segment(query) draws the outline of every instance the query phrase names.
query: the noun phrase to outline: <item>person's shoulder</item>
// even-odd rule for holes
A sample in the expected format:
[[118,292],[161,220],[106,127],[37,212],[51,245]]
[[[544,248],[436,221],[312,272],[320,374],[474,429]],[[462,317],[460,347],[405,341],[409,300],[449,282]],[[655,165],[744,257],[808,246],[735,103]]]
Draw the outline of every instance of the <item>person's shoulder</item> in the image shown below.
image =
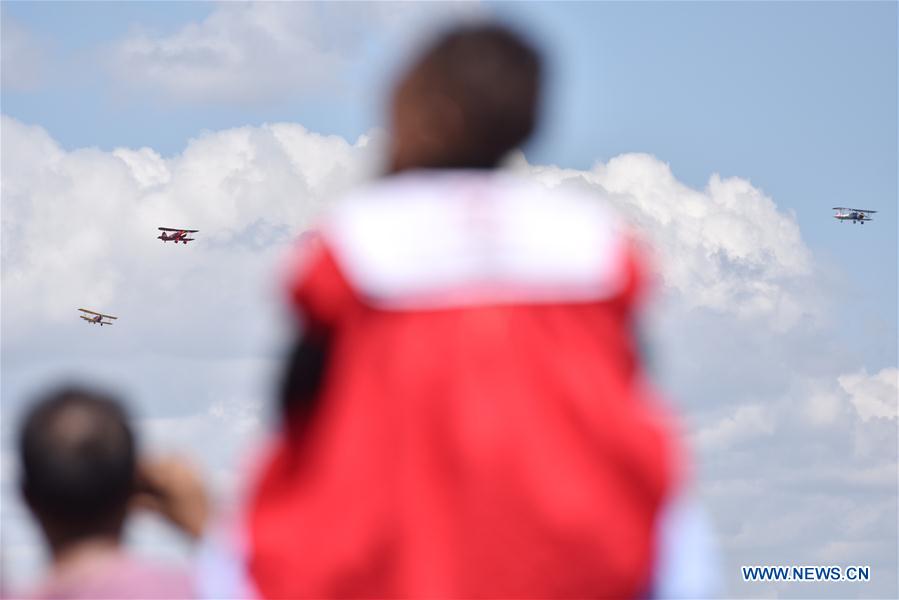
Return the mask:
[[475,185],[483,184],[485,177],[481,172],[446,170],[414,170],[372,180],[344,194],[328,211],[328,215],[337,216],[360,211],[380,211],[394,207],[407,207],[411,204],[423,205],[433,201],[446,200],[460,195]]
[[195,588],[192,577],[187,569],[160,563],[125,553],[121,553],[62,575],[52,575],[28,597],[36,599],[56,599],[63,598],[75,600],[98,598],[116,598],[125,599],[150,598],[183,599],[195,597]]
[[195,587],[192,576],[187,568],[175,566],[128,554],[124,554],[113,572],[111,568],[108,578],[99,584],[107,591],[114,595],[106,597],[131,598],[191,598],[196,596]]
[[585,179],[584,173],[574,172],[560,176],[556,172],[552,176],[544,175],[541,171],[521,173],[512,170],[504,179],[504,184],[511,194],[527,198],[532,202],[554,208],[561,214],[572,214],[590,215],[596,218],[600,218],[611,225],[619,225],[622,221],[621,216],[605,190]]
[[345,280],[364,297],[383,306],[400,306],[409,297],[437,299],[442,307],[446,290],[469,291],[489,287],[502,293],[490,295],[490,301],[561,299],[560,290],[568,290],[564,298],[583,299],[608,298],[626,285],[627,237],[618,217],[606,207],[602,197],[570,185],[552,187],[531,178],[504,171],[415,171],[377,181],[339,202],[322,223],[321,238]]
[[362,215],[369,217],[374,213],[438,210],[448,205],[458,207],[463,204],[467,209],[478,203],[495,206],[507,204],[518,211],[540,209],[550,210],[561,216],[598,219],[610,225],[618,225],[621,220],[602,190],[598,190],[577,178],[567,178],[557,181],[546,181],[538,174],[523,174],[509,169],[487,170],[416,170],[373,180],[347,193],[326,211],[324,222]]

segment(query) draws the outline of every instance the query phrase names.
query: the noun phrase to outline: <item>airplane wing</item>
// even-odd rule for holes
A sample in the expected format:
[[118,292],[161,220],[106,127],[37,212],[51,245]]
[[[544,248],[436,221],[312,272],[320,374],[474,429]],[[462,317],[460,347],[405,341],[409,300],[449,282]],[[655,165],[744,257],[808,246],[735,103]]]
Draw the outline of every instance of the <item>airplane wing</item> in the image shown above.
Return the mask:
[[163,231],[177,232],[188,233],[194,233],[199,231],[200,230],[181,229],[177,228],[159,227],[158,226],[158,230]]
[[103,314],[101,314],[102,317],[115,320],[117,317],[109,315]]
[[99,313],[86,309],[80,308],[78,310],[83,312],[95,315],[101,315],[103,314]]
[[846,209],[846,207],[833,207],[832,210],[842,210]]
[[91,321],[91,319],[90,318],[83,315],[80,315],[80,319],[81,318],[87,321]]
[[195,233],[199,231],[200,230],[191,230],[188,229],[184,230],[180,230],[183,231],[185,233]]
[[853,208],[849,210],[852,210],[863,213],[875,213],[878,212],[873,210],[861,209]]

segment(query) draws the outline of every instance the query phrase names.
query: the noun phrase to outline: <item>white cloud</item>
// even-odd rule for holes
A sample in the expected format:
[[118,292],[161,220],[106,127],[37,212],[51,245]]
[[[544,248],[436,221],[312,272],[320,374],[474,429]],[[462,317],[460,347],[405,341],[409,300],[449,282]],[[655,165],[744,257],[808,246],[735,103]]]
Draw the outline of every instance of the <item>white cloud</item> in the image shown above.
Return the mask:
[[[784,395],[768,398],[764,402],[750,401],[723,410],[710,406],[707,415],[696,425],[692,440],[696,447],[705,454],[739,448],[742,443],[780,435],[795,436],[797,440],[808,440],[820,435],[836,435],[850,438],[855,447],[854,457],[888,460],[895,458],[883,452],[882,440],[875,440],[877,434],[867,425],[876,417],[895,419],[897,393],[896,368],[887,368],[874,375],[869,375],[864,370],[858,373],[804,380],[798,374],[791,390]],[[877,463],[843,476],[866,477],[876,472],[883,463]]]
[[[249,334],[238,319],[257,305],[263,289],[271,289],[271,282],[263,283],[278,255],[326,200],[352,184],[376,166],[373,154],[378,141],[365,136],[355,143],[311,133],[296,124],[275,124],[206,134],[190,141],[182,154],[165,160],[150,149],[104,152],[88,149],[65,152],[42,130],[3,116],[2,139],[4,347],[42,342],[33,332],[52,325],[54,337],[71,330],[73,309],[82,307],[111,312],[122,318],[108,335],[115,340],[115,330],[139,328],[141,333],[154,337],[141,323],[158,327],[174,318],[181,325],[193,319],[192,330],[223,335],[231,330],[237,340]],[[155,238],[158,226],[200,228],[199,240],[191,248],[165,246]],[[179,298],[189,287],[194,301],[185,305]],[[183,342],[188,349],[202,343],[192,338]],[[219,307],[210,312],[202,303]]]
[[173,34],[161,35],[147,31],[137,31],[111,47],[109,65],[115,77],[130,87],[178,101],[212,104],[246,104],[296,99],[299,95],[329,90],[345,90],[351,77],[359,77],[351,70],[361,56],[375,45],[405,40],[407,46],[441,23],[481,12],[475,3],[367,3],[257,2],[253,3],[221,3],[201,22],[188,24]]
[[165,161],[160,155],[150,148],[145,147],[138,150],[133,150],[125,148],[117,148],[112,154],[126,163],[139,187],[143,189],[168,183],[171,179],[171,175]]
[[716,451],[726,449],[737,443],[761,436],[770,436],[775,430],[775,422],[772,414],[762,405],[746,405],[738,407],[732,416],[725,417],[710,426],[703,428],[696,433],[695,440],[698,447],[705,452]]
[[550,166],[530,166],[520,156],[511,163],[515,168],[528,173],[550,187],[561,185],[581,186],[605,197],[626,216],[652,245],[659,272],[666,286],[677,293],[687,308],[706,308],[744,318],[768,318],[781,330],[788,328],[804,315],[815,314],[815,304],[799,291],[802,283],[808,284],[813,270],[812,255],[805,245],[794,217],[779,210],[771,199],[744,179],[712,176],[704,190],[693,189],[676,179],[667,164],[648,154],[624,154],[585,172]]
[[896,368],[885,368],[873,375],[869,375],[865,370],[857,373],[842,375],[838,380],[840,385],[851,397],[852,404],[864,422],[874,418],[897,419],[897,402],[899,402],[899,385],[897,381],[899,373]]
[[[712,406],[698,411],[693,420],[699,422],[692,440],[699,451],[703,497],[715,515],[729,570],[725,573],[737,595],[752,597],[758,593],[739,581],[739,564],[869,564],[878,574],[874,595],[895,596],[897,465],[895,420],[868,417],[855,406],[860,396],[885,394],[896,369],[885,369],[886,374],[823,375],[812,379],[797,371],[790,389],[783,394],[721,410]],[[844,590],[806,589],[810,597],[844,597]]]

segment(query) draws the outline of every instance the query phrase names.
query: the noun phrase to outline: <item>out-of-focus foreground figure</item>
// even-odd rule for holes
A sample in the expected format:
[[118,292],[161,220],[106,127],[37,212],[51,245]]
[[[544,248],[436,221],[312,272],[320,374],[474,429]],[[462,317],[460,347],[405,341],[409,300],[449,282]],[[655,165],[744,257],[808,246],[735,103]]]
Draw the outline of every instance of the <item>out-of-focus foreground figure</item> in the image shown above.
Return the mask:
[[301,258],[289,282],[291,299],[302,319],[303,338],[292,357],[284,395],[285,425],[253,494],[248,523],[251,573],[260,592],[268,598],[331,597],[569,597],[638,598],[667,593],[704,594],[701,577],[679,588],[658,582],[663,569],[691,574],[689,566],[672,567],[667,509],[681,493],[683,466],[669,421],[650,397],[637,351],[633,322],[644,288],[644,268],[624,225],[595,198],[568,191],[549,191],[495,169],[502,157],[525,140],[535,125],[541,78],[541,56],[518,36],[499,26],[481,25],[451,31],[426,51],[398,84],[392,101],[390,175],[338,203],[302,245]]
[[51,568],[45,580],[32,594],[37,598],[97,599],[154,598],[182,599],[194,597],[194,586],[188,573],[160,566],[132,556],[123,548],[122,533],[130,507],[137,503],[155,510],[190,537],[198,537],[203,529],[208,509],[205,493],[198,478],[190,468],[175,461],[138,463],[133,433],[126,414],[115,399],[86,389],[71,387],[58,390],[39,400],[24,421],[20,436],[21,488],[27,504],[41,527],[52,557]]

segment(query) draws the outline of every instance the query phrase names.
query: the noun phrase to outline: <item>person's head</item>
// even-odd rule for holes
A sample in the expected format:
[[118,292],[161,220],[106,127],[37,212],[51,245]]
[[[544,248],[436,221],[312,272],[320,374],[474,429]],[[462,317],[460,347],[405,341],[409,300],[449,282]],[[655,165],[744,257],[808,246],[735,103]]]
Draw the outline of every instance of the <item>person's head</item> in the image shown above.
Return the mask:
[[426,50],[401,79],[394,90],[391,107],[391,135],[390,170],[396,172],[413,168],[492,168],[510,151],[527,139],[535,126],[540,89],[541,59],[535,49],[509,29],[495,24],[459,27],[445,34]]
[[26,502],[43,527],[51,545],[55,547],[94,536],[119,537],[134,487],[136,464],[135,442],[126,414],[118,401],[106,395],[78,387],[65,387],[39,399],[23,421],[20,434],[21,486]]

